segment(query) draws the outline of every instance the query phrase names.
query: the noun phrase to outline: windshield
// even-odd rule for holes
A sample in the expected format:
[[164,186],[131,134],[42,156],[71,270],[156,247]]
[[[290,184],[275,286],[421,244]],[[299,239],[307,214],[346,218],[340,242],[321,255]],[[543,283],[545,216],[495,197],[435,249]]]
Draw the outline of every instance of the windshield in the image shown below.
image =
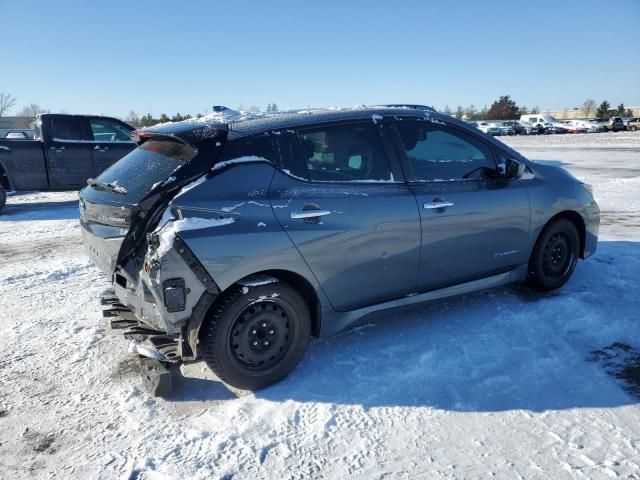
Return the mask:
[[171,139],[166,139],[158,137],[147,141],[139,147],[124,157],[99,176],[96,180],[105,184],[113,184],[122,188],[122,192],[111,192],[89,187],[92,191],[92,196],[108,200],[123,201],[130,203],[136,203],[141,200],[154,188],[171,177],[172,173],[187,163],[195,156],[196,152],[192,147]]

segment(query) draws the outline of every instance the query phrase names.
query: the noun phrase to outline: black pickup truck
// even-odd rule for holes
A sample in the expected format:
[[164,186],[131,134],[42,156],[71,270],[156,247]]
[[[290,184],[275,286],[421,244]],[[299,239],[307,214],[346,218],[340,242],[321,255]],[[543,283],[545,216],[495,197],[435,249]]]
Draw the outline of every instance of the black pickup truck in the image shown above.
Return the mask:
[[7,138],[0,139],[0,211],[6,201],[6,191],[78,189],[86,185],[87,179],[94,178],[137,146],[130,136],[134,128],[118,119],[100,116],[56,114],[41,114],[35,121],[35,139]]

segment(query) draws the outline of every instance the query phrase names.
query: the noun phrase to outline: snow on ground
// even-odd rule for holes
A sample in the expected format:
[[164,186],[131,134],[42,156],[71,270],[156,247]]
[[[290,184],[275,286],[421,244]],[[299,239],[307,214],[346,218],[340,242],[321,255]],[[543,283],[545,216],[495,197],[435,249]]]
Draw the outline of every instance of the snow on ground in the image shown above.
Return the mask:
[[544,296],[519,288],[504,288],[381,315],[366,326],[312,344],[300,367],[282,383],[255,394],[231,392],[213,378],[202,364],[185,367],[175,395],[168,400],[149,398],[143,391],[126,341],[103,321],[97,298],[108,282],[84,255],[80,242],[75,193],[31,193],[10,195],[7,208],[0,216],[0,293],[2,312],[0,326],[0,478],[118,478],[122,479],[297,478],[640,478],[640,400],[626,392],[624,383],[608,374],[591,353],[617,342],[639,347],[640,278],[640,142],[621,150],[616,143],[580,149],[552,148],[556,136],[532,138],[522,150],[528,157],[562,164],[580,178],[592,183],[604,215],[597,256],[580,263],[567,287]]

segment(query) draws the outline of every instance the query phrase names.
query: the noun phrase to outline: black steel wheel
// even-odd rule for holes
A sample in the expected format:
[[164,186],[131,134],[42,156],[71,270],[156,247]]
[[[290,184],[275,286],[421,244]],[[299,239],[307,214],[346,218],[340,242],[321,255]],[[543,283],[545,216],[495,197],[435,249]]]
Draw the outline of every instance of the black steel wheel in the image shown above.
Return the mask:
[[282,282],[278,282],[254,287],[233,287],[225,293],[205,320],[200,333],[200,347],[202,356],[207,364],[222,381],[236,388],[250,390],[257,390],[276,383],[288,375],[296,366],[303,356],[308,344],[311,330],[309,309],[303,297],[292,287]]
[[277,364],[288,350],[294,337],[292,331],[294,327],[289,320],[289,314],[286,308],[271,299],[263,299],[249,305],[235,318],[229,336],[229,345],[235,360],[246,368],[256,371],[267,370]]
[[535,289],[546,291],[559,288],[567,282],[575,269],[579,255],[580,245],[580,238],[575,224],[567,219],[558,219],[546,227],[538,238],[529,262],[529,271],[527,283]]

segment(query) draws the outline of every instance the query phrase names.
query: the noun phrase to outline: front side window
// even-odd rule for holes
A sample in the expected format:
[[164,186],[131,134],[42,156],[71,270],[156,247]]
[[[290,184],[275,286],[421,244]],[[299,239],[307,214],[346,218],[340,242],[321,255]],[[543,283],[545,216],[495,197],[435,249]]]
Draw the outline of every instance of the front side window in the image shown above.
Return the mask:
[[493,178],[497,176],[497,168],[490,149],[486,144],[463,131],[436,124],[420,121],[404,121],[395,123],[413,172],[414,179],[421,181],[446,181],[475,180],[487,178]]
[[287,166],[285,160],[285,167],[298,176],[315,181],[343,182],[356,181],[366,182],[385,181],[394,181],[380,134],[377,126],[371,122],[328,126],[298,131],[300,161],[294,161],[292,166]]
[[130,135],[130,131],[123,126],[107,119],[91,119],[90,124],[94,141],[108,142],[127,141],[131,141]]

